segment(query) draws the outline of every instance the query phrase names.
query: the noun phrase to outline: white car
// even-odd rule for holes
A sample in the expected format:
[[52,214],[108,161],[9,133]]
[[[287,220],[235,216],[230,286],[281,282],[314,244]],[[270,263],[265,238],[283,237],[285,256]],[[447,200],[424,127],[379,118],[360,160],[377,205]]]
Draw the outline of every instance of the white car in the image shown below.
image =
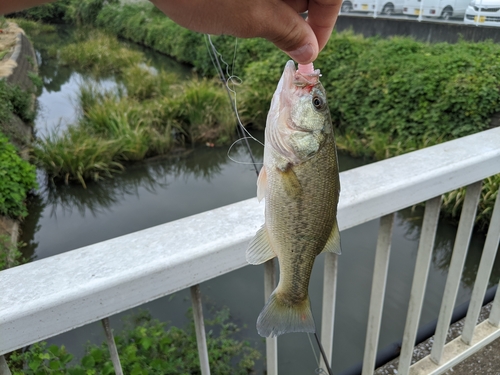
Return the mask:
[[404,0],[352,0],[352,10],[358,12],[367,12],[387,15],[391,15],[395,13],[402,13],[403,9]]
[[340,13],[348,13],[352,11],[353,10],[353,6],[351,1],[347,0],[344,0],[342,3],[340,11]]
[[500,0],[472,0],[469,5],[466,11],[464,19],[464,23],[469,24],[481,25],[490,26],[500,26]]
[[462,18],[464,15],[470,0],[405,0],[403,9],[403,13],[407,15],[419,16],[437,18],[441,18],[447,20],[451,18]]

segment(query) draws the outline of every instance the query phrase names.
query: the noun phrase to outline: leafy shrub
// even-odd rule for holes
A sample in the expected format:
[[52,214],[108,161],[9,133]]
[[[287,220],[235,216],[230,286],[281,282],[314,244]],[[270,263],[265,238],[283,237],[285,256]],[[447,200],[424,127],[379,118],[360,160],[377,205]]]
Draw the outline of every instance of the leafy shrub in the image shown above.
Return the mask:
[[24,204],[24,201],[29,191],[36,188],[36,181],[35,168],[18,155],[14,146],[10,144],[6,136],[0,133],[0,215],[5,215],[14,218],[23,217],[27,215],[27,210]]
[[[477,43],[460,42],[456,44],[426,44],[407,38],[377,39],[362,39],[351,34],[335,36],[325,52],[336,57],[336,38],[342,38],[342,51],[347,53],[328,66],[323,83],[332,100],[330,104],[333,117],[338,120],[341,129],[353,131],[362,137],[374,132],[388,134],[394,143],[414,140],[421,143],[427,138],[444,141],[471,134],[488,128],[493,114],[500,111],[500,86],[497,82],[500,77],[500,70],[497,62],[500,55],[500,47],[491,42]],[[356,48],[359,43],[365,48]]]
[[[195,332],[193,323],[184,329],[171,326],[167,328],[167,324],[152,319],[148,313],[143,312],[127,319],[123,332],[114,336],[124,373],[137,375],[174,374],[200,374],[199,363]],[[54,345],[47,348],[45,342],[32,345],[25,353],[14,353],[10,356],[9,365],[14,375],[51,374],[83,375],[96,373],[105,375],[114,373],[106,342],[99,346],[89,345],[86,349],[86,354],[77,365],[69,365],[74,356],[66,352],[65,348]],[[247,375],[251,370],[260,354],[246,342],[238,341],[233,337],[240,329],[229,321],[229,311],[225,309],[216,314],[214,320],[206,320],[206,326],[212,328],[207,333],[207,342],[209,358],[212,373],[222,375],[236,374]]]

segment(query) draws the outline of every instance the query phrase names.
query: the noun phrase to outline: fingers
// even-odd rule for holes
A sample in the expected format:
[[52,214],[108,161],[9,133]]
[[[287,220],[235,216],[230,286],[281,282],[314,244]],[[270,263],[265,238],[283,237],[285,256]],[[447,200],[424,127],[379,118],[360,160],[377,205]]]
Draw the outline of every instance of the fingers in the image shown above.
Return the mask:
[[313,30],[310,26],[297,12],[303,12],[307,5],[307,1],[291,0],[286,0],[286,2],[279,0],[267,1],[268,6],[270,7],[268,11],[260,13],[256,18],[261,28],[258,36],[266,38],[286,53],[297,62],[301,64],[306,64],[315,60],[319,52],[318,42]]
[[309,5],[307,22],[310,26],[316,35],[319,47],[319,51],[323,49],[329,39],[335,23],[341,6],[342,0],[310,0]]
[[308,9],[308,0],[283,0],[284,4],[285,3],[292,8],[295,12],[299,13],[303,13],[307,11]]
[[[308,64],[316,59],[320,49],[324,47],[330,35],[338,11],[337,2],[340,8],[341,0],[288,0],[254,0],[250,1],[236,0],[150,0],[161,10],[177,23],[194,31],[215,34],[226,34],[244,38],[259,37],[266,38],[300,64]],[[309,5],[309,17],[307,22],[298,14],[307,10]],[[335,2],[334,6],[328,3]]]

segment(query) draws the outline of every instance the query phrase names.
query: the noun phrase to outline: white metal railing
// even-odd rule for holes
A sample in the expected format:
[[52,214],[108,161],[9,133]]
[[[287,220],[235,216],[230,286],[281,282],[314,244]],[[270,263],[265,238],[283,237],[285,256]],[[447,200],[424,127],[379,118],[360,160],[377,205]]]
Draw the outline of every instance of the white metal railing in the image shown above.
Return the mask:
[[[500,127],[460,139],[341,173],[342,190],[338,212],[339,230],[344,230],[377,218],[382,218],[377,246],[363,369],[363,374],[373,374],[378,344],[394,212],[421,202],[427,201],[399,366],[399,374],[439,374],[500,335],[500,298],[497,293],[489,321],[475,325],[500,238],[500,198],[497,199],[462,337],[446,345],[443,338],[448,328],[470,235],[482,179],[500,173]],[[245,248],[263,221],[264,205],[259,205],[255,198],[126,235],[0,272],[0,355],[97,320],[102,320],[113,352],[113,341],[107,317],[185,288],[191,287],[202,374],[210,374],[206,352],[203,319],[197,284],[246,265]],[[432,354],[409,368],[419,320],[442,194],[467,185],[467,196],[458,232]],[[330,361],[332,352],[336,281],[337,255],[326,254],[321,339]],[[277,339],[267,339],[268,374],[277,374]],[[265,294],[269,294],[275,284],[272,262],[266,265]],[[121,373],[118,357],[115,366],[117,373]]]

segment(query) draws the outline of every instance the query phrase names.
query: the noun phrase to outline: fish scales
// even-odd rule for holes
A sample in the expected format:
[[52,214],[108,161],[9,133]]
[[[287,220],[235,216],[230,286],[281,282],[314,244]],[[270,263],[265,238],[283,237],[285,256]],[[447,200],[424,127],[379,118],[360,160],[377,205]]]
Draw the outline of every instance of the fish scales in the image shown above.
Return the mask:
[[[271,230],[273,242],[280,262],[280,283],[283,291],[287,290],[287,298],[304,300],[307,296],[307,290],[311,272],[315,258],[323,249],[332,231],[332,224],[335,220],[338,197],[331,193],[340,186],[338,180],[326,177],[338,175],[337,164],[334,158],[332,158],[334,145],[332,140],[319,151],[317,156],[294,168],[294,172],[304,191],[309,192],[299,197],[291,197],[285,193],[283,178],[278,174],[268,174],[268,189],[270,189],[267,200],[266,222]],[[281,212],[275,218],[270,212]],[[282,254],[294,254],[295,256],[279,256]],[[324,164],[324,169],[315,167]]]
[[263,336],[275,336],[289,332],[315,332],[308,294],[309,280],[316,256],[323,251],[340,253],[340,239],[336,217],[340,186],[335,141],[324,89],[319,81],[319,70],[308,69],[296,70],[293,61],[288,61],[273,98],[266,125],[264,157],[264,166],[258,178],[258,199],[266,198],[265,223],[250,243],[247,253],[247,261],[252,264],[259,264],[277,256],[280,267],[280,279],[277,287],[268,300],[257,320],[257,330]]

